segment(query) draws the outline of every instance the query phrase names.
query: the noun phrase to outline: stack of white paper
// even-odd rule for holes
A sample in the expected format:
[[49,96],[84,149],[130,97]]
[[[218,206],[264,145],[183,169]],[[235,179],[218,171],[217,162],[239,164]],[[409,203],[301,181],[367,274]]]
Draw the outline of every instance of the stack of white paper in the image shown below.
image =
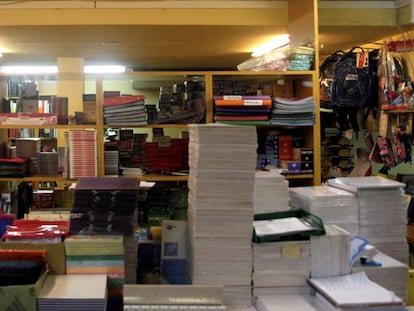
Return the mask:
[[106,310],[107,298],[107,276],[104,274],[89,274],[87,275],[47,275],[44,286],[43,286],[40,291],[37,298],[37,311],[72,310],[99,311]]
[[307,280],[310,276],[311,257],[310,244],[310,240],[305,241],[291,241],[275,242],[253,243],[253,297],[274,293],[292,293],[296,294],[308,289]]
[[290,205],[292,209],[303,209],[321,218],[324,224],[335,224],[349,232],[351,236],[357,235],[359,230],[359,213],[356,195],[344,190],[328,186],[310,186],[306,187],[295,187],[289,189],[290,201]]
[[257,171],[255,176],[254,193],[254,213],[256,214],[277,212],[281,211],[285,211],[290,209],[289,204],[289,191],[288,182],[283,175],[280,174],[281,170],[274,169],[276,170],[264,171]]
[[375,266],[367,264],[363,265],[358,261],[353,265],[352,269],[352,273],[364,271],[369,278],[369,279],[390,290],[394,292],[397,296],[401,298],[406,302],[408,301],[408,287],[407,276],[408,266],[403,263],[398,261],[383,253],[379,252],[374,256],[372,260],[377,263],[380,263],[380,266]]
[[406,202],[404,190],[405,184],[377,176],[370,176],[368,177],[352,177],[331,179],[327,181],[329,185],[349,191],[357,196],[360,219],[359,220],[359,235],[368,240],[370,244],[374,246],[382,252],[404,263],[408,263],[408,248],[406,240]]
[[257,137],[255,127],[218,124],[189,125],[189,161],[190,171],[188,185],[189,189],[188,226],[188,263],[189,279],[192,284],[207,285],[222,285],[224,290],[224,300],[225,304],[251,305],[251,288],[252,254],[251,246],[253,214],[253,199],[256,159],[256,151]]
[[325,225],[326,235],[314,236],[310,236],[311,248],[311,274],[312,278],[316,278],[337,276],[351,273],[350,260],[350,237],[348,232],[335,225]]

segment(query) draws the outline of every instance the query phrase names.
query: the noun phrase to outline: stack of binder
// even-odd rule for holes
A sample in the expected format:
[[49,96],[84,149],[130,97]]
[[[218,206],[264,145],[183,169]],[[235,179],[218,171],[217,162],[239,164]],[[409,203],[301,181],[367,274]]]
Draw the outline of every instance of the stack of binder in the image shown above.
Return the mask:
[[47,275],[45,282],[38,294],[37,301],[37,311],[43,311],[70,310],[99,311],[106,310],[107,298],[107,277],[103,274],[89,274],[87,275]]
[[353,236],[357,235],[359,231],[359,213],[356,195],[344,190],[328,186],[310,186],[308,187],[297,187],[289,188],[290,203],[291,209],[303,209],[321,218],[324,224],[335,224],[349,232]]
[[405,184],[391,180],[378,176],[368,176],[366,177],[355,177],[337,178],[328,180],[328,185],[348,191],[355,194],[358,200],[359,218],[359,235],[368,240],[369,244],[373,245],[380,251],[404,263],[408,263],[408,248],[406,238],[406,201],[404,189]]
[[224,301],[226,305],[238,305],[251,306],[251,284],[252,260],[251,239],[253,215],[253,201],[256,155],[256,143],[257,139],[255,127],[226,125],[222,124],[210,124],[206,125],[189,125],[190,134],[189,157],[190,172],[188,184],[189,190],[188,226],[189,244],[189,252],[188,256],[190,280],[192,284],[204,285],[213,284],[219,284],[224,286]]
[[285,211],[290,209],[289,204],[289,190],[288,183],[284,176],[279,173],[282,171],[274,169],[276,170],[264,171],[257,171],[255,176],[254,193],[254,213],[268,213],[281,211]]
[[96,130],[71,130],[68,134],[69,156],[69,174],[70,178],[75,179],[81,177],[90,177],[97,176],[97,160],[96,137]]

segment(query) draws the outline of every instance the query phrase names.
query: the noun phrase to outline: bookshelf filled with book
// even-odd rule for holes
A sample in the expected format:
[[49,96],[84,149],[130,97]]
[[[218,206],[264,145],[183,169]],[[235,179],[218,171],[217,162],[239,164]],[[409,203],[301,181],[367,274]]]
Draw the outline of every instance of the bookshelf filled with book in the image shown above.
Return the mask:
[[[274,148],[279,148],[280,138],[290,141],[290,145],[285,148],[290,154],[282,158],[267,159],[266,151],[267,146],[261,146],[265,151],[258,156],[258,169],[270,163],[287,170],[286,177],[292,185],[297,184],[320,185],[320,139],[318,74],[316,68],[318,68],[317,10],[316,1],[307,1],[289,0],[288,5],[288,29],[292,46],[310,42],[314,49],[314,64],[307,70],[255,71],[132,71],[121,74],[87,75],[82,76],[84,85],[83,104],[74,110],[70,101],[67,123],[40,124],[33,119],[24,123],[1,122],[0,127],[2,141],[9,141],[9,130],[31,129],[57,131],[57,147],[66,145],[64,133],[94,131],[94,143],[96,155],[96,168],[93,173],[98,176],[117,175],[121,172],[115,163],[120,161],[118,147],[122,149],[122,166],[131,168],[131,173],[141,180],[160,181],[186,181],[186,144],[188,140],[188,131],[187,124],[220,122],[251,125],[257,127],[258,141],[273,137]],[[225,117],[234,113],[226,107],[220,107],[216,104],[217,96],[229,96],[268,96],[271,100],[271,107],[267,107],[264,117],[256,102],[250,111],[255,114],[255,120],[246,121],[234,116],[227,121]],[[274,118],[273,106],[287,104],[274,102],[275,98],[288,99],[295,98],[301,106],[301,101],[312,100],[302,105],[312,105],[313,113],[307,115],[308,119],[302,120]],[[57,75],[31,77],[30,81],[38,83],[37,96],[44,98],[56,93],[56,87],[52,86],[59,79]],[[71,176],[58,175],[44,177],[61,180],[71,179]],[[150,149],[149,156],[142,157],[142,149],[144,145]],[[299,162],[311,162],[311,168],[305,163],[305,169],[298,168]],[[25,176],[24,179],[43,179],[38,174],[34,176]],[[312,152],[312,160],[305,157],[306,152]],[[3,76],[2,81],[11,81],[10,77]],[[249,90],[243,93],[239,91],[247,86]],[[140,170],[141,166],[147,167],[145,173]],[[121,106],[120,98],[127,101]],[[119,140],[128,140],[119,145]],[[27,77],[16,76],[12,79]]]

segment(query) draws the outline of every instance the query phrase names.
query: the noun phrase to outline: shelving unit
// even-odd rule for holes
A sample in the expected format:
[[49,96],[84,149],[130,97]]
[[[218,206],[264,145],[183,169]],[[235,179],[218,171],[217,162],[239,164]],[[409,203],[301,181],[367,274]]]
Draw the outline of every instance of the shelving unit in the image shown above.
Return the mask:
[[[319,106],[318,71],[313,69],[304,71],[277,71],[261,72],[247,71],[162,71],[128,72],[118,75],[87,75],[83,77],[84,81],[93,86],[92,92],[96,95],[95,101],[96,105],[96,124],[78,125],[80,124],[56,125],[0,125],[0,129],[17,128],[54,128],[60,131],[69,130],[95,129],[98,138],[96,147],[98,152],[97,167],[98,176],[104,176],[104,134],[105,130],[114,126],[105,125],[103,121],[103,109],[102,105],[105,91],[119,91],[123,93],[131,93],[131,91],[141,94],[146,95],[146,104],[156,100],[154,96],[158,91],[160,86],[169,85],[191,79],[203,81],[205,90],[204,96],[205,100],[205,114],[203,122],[208,123],[214,123],[214,83],[219,79],[229,79],[233,81],[255,81],[261,83],[276,83],[281,80],[292,80],[294,84],[294,92],[296,97],[313,96],[316,106],[315,112],[316,122],[314,126],[304,127],[305,139],[305,146],[314,150],[314,174],[305,174],[286,176],[291,180],[304,180],[304,184],[319,185],[321,181],[320,131]],[[315,47],[315,62],[313,68],[319,68],[318,54],[317,1],[312,1],[288,0],[289,23],[288,28],[292,45],[299,45],[305,42],[312,42]],[[170,131],[177,132],[186,130],[186,124],[167,124],[150,124],[143,126],[125,126],[125,128],[148,131],[155,128],[162,128]],[[185,181],[187,176],[172,176],[150,174],[137,177],[141,180],[156,181]],[[60,77],[37,76],[32,79],[56,79]],[[24,178],[42,180],[41,175]],[[59,176],[51,179],[61,180]],[[49,180],[51,176],[44,176]],[[280,128],[288,127],[274,126]]]

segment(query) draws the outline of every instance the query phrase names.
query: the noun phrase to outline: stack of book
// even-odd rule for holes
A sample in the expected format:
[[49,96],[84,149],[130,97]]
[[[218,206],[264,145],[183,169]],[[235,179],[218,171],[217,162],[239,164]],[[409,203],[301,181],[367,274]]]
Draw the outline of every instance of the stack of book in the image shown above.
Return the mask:
[[104,100],[103,107],[103,111],[104,123],[108,125],[143,125],[147,124],[147,116],[145,108],[145,96],[141,95],[133,95],[129,96],[118,96],[106,98]]
[[357,199],[354,194],[344,190],[328,186],[311,186],[307,187],[297,187],[289,188],[290,203],[291,209],[303,209],[321,218],[324,224],[335,224],[349,232],[351,236],[357,235],[359,231],[359,213]]
[[290,99],[278,97],[273,98],[273,102],[271,114],[271,124],[275,125],[298,126],[312,126],[315,122],[315,117],[314,112],[315,108],[314,99],[311,95],[310,97],[307,97],[299,99]]
[[38,173],[41,175],[57,175],[58,173],[59,168],[58,163],[58,153],[56,152],[39,152],[38,155],[37,159],[38,165]]
[[359,217],[359,235],[368,240],[369,244],[373,245],[380,251],[404,263],[408,263],[408,250],[406,238],[406,201],[404,189],[405,184],[378,176],[368,176],[366,177],[342,177],[328,180],[328,185],[348,191],[356,195],[358,201]]
[[253,214],[253,199],[257,140],[255,127],[226,125],[222,124],[210,124],[206,125],[189,125],[190,134],[189,157],[190,172],[188,184],[189,190],[188,224],[189,248],[188,256],[190,283],[200,285],[219,284],[224,286],[224,301],[226,305],[251,306],[251,289],[252,255],[251,245]]
[[223,96],[214,96],[215,112],[215,121],[268,121],[270,117],[270,112],[272,101],[270,96],[252,96],[227,95]]
[[68,132],[69,160],[67,164],[70,178],[75,179],[81,177],[92,177],[97,176],[97,159],[96,136],[96,130],[72,130]]

